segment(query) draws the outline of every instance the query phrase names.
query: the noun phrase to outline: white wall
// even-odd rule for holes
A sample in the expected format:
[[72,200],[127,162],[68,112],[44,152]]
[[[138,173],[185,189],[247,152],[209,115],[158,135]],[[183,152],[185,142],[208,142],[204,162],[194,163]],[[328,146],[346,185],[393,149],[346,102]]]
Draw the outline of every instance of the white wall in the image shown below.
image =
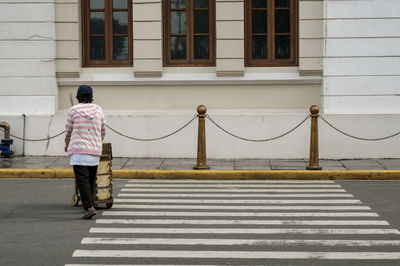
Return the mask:
[[[134,66],[129,68],[81,68],[80,4],[79,0],[0,0],[0,99],[3,103],[0,107],[1,120],[11,123],[11,133],[22,136],[22,113],[27,114],[27,138],[41,138],[54,135],[64,129],[66,112],[70,104],[69,94],[74,94],[78,84],[89,83],[95,87],[95,101],[105,108],[108,124],[130,136],[149,138],[169,133],[179,127],[194,115],[197,104],[206,104],[212,117],[226,128],[239,135],[250,138],[265,138],[278,135],[291,128],[305,117],[309,104],[319,104],[321,95],[320,74],[323,69],[322,103],[325,117],[343,130],[358,136],[375,138],[396,133],[400,128],[400,79],[400,0],[299,0],[299,68],[245,68],[243,64],[243,0],[217,0],[217,65],[212,68],[167,68],[162,66],[161,0],[133,0],[134,51],[135,55]],[[309,122],[290,135],[274,142],[254,143],[240,141],[225,134],[207,122],[207,149],[209,158],[308,158]],[[193,123],[181,133],[166,140],[148,143],[131,141],[108,131],[106,141],[113,142],[114,156],[149,157],[196,157],[197,126]],[[320,158],[356,158],[385,157],[400,158],[399,137],[379,142],[366,142],[350,139],[334,131],[321,121],[320,126]],[[48,142],[27,142],[25,153],[32,155],[63,155],[63,135]],[[12,147],[19,155],[22,151],[22,142],[16,139]],[[54,74],[58,74],[58,88]]]
[[55,67],[54,63],[55,55],[55,25],[54,27],[55,14],[54,1],[48,0],[23,1],[19,0],[15,1],[0,0],[0,100],[2,103],[0,106],[0,114],[6,115],[11,114],[53,114],[56,109],[58,101],[57,96],[57,86],[55,76]]
[[135,110],[139,109],[158,110],[182,110],[195,107],[199,104],[205,104],[211,108],[222,109],[308,109],[311,104],[321,104],[323,41],[323,1],[299,0],[300,21],[299,26],[299,67],[244,67],[244,0],[216,0],[216,67],[163,67],[162,58],[162,0],[133,0],[133,40],[134,60],[133,67],[117,68],[97,68],[81,67],[80,62],[82,58],[80,48],[81,44],[80,23],[80,6],[78,0],[55,0],[56,19],[57,55],[56,59],[58,90],[59,110],[66,110],[70,105],[70,94],[74,95],[78,84],[89,84],[94,86],[97,92],[94,100],[106,110]]
[[[207,158],[264,158],[307,159],[309,155],[309,148],[310,120],[308,120],[294,132],[282,138],[268,142],[249,142],[237,139],[223,132],[206,119]],[[239,136],[251,139],[264,139],[274,137],[282,134],[293,128],[307,116],[306,112],[298,112],[282,111],[275,113],[267,111],[255,111],[242,115],[240,110],[225,111],[211,109],[207,112],[213,120],[229,131]],[[105,142],[112,142],[114,157],[142,157],[195,158],[197,154],[197,118],[186,128],[175,135],[163,140],[148,142],[134,141],[121,136],[107,129]],[[182,126],[195,116],[196,110],[179,111],[105,111],[106,119],[109,126],[126,135],[139,138],[154,138],[169,134]],[[336,159],[357,158],[400,158],[400,145],[399,136],[386,140],[373,142],[355,140],[338,133],[321,121],[319,125],[319,140],[320,158]],[[333,115],[323,114],[326,119],[345,132],[361,137],[370,138],[377,138],[386,136],[396,133],[399,129],[400,115]],[[66,112],[61,112],[51,116],[26,116],[26,138],[35,139],[40,139],[55,135],[65,130]],[[34,142],[25,142],[25,155],[64,155],[64,134],[50,141]],[[11,124],[11,133],[22,138],[23,132],[23,116],[3,116],[2,118]],[[22,153],[22,141],[14,138],[14,143],[11,148],[18,155]]]
[[323,104],[325,113],[333,113],[350,114],[354,113],[363,114],[373,113],[384,114],[400,114],[400,0],[372,0],[366,1],[340,0],[324,0],[325,14],[325,46]]
[[81,1],[75,0],[55,0],[55,21],[56,51],[56,77],[78,77],[80,72],[82,63],[81,60],[81,43],[80,39],[81,34],[80,29],[81,29],[80,18],[81,18],[80,11],[80,7]]
[[324,2],[321,0],[300,0],[299,3],[299,70],[302,75],[322,75],[323,65],[323,55],[324,33],[323,35],[324,19],[323,6]]

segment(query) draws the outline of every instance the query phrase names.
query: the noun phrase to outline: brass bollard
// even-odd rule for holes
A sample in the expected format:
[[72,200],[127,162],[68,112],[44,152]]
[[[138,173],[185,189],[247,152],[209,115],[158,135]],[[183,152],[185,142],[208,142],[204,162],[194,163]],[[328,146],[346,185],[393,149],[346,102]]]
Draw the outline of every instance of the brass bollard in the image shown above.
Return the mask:
[[309,170],[322,170],[322,167],[319,166],[319,162],[318,137],[318,126],[319,108],[317,105],[313,105],[310,107],[311,119],[311,127],[310,144],[309,165],[306,169]]
[[205,124],[205,120],[207,108],[203,105],[199,105],[197,109],[198,115],[197,115],[199,119],[197,120],[199,121],[198,126],[198,139],[197,160],[197,164],[194,168],[194,169],[201,170],[210,169],[207,165],[206,158],[206,143]]

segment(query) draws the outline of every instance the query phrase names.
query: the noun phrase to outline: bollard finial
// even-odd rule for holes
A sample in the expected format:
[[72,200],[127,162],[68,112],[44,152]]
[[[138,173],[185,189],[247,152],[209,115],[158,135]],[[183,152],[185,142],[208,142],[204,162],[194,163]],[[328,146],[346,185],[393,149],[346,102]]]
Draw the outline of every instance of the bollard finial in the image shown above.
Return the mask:
[[197,111],[199,115],[203,115],[206,114],[207,109],[204,105],[200,105],[197,107]]
[[315,105],[312,105],[310,108],[310,113],[313,115],[317,115],[319,112],[319,106]]

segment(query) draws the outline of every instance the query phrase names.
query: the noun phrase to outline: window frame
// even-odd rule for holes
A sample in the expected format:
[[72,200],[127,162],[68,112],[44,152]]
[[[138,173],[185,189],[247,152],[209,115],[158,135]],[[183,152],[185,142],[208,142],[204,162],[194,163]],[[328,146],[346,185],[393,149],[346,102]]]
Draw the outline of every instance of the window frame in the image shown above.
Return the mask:
[[299,24],[298,20],[299,16],[299,0],[290,0],[290,59],[275,59],[275,0],[265,0],[267,3],[267,59],[253,59],[252,56],[252,0],[245,0],[245,67],[251,67],[290,66],[298,66],[298,30]]
[[170,15],[171,9],[171,0],[162,0],[163,16],[163,55],[163,65],[166,67],[190,67],[215,66],[216,62],[216,0],[209,0],[209,33],[208,35],[210,39],[209,44],[209,59],[194,59],[194,36],[196,35],[194,32],[194,1],[190,0],[186,0],[186,53],[187,59],[171,59],[170,48],[171,50],[171,19]]
[[[82,61],[83,67],[128,67],[133,66],[133,29],[132,6],[132,0],[127,0],[128,22],[128,60],[113,60],[113,37],[120,34],[113,34],[113,23],[111,22],[113,18],[113,11],[126,11],[126,9],[113,9],[112,2],[114,1],[105,0],[104,13],[104,21],[105,27],[104,31],[105,45],[105,60],[91,60],[90,57],[90,10],[89,5],[91,0],[82,0],[82,13],[82,51],[83,59]],[[127,34],[121,34],[125,36]],[[97,9],[102,11],[102,9]]]

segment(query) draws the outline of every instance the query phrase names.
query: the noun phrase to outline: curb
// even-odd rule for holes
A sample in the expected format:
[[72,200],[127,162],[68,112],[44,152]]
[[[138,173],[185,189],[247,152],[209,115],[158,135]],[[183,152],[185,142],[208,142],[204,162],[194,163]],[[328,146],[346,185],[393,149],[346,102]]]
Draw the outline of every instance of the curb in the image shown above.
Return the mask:
[[0,169],[0,178],[36,178],[51,179],[70,178],[74,178],[74,174],[72,169],[60,169],[56,168],[52,169],[47,169],[43,168],[37,169],[38,168],[32,169],[28,169],[13,168],[9,169]]
[[[400,180],[400,170],[342,170],[338,171],[322,170],[318,171],[306,170],[113,170],[112,174],[114,179],[205,179],[223,179],[227,180],[242,179],[292,179],[305,180],[309,179],[324,180]],[[74,174],[72,169],[24,169],[14,168],[12,169],[0,169],[0,178],[38,178],[49,179],[74,178]]]

